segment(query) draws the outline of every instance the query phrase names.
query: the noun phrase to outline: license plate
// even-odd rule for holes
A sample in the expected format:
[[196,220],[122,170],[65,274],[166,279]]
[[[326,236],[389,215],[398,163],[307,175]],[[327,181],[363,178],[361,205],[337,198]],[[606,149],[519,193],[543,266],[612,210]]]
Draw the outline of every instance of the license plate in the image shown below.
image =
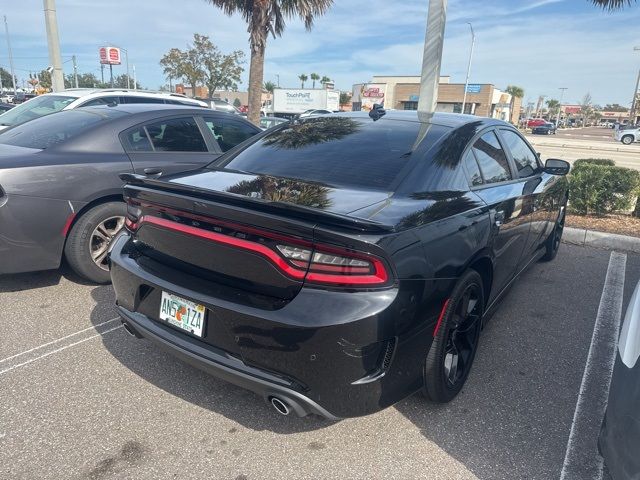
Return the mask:
[[162,293],[159,318],[165,321],[172,325],[199,337],[202,337],[203,333],[206,311],[205,307],[175,295],[163,291]]

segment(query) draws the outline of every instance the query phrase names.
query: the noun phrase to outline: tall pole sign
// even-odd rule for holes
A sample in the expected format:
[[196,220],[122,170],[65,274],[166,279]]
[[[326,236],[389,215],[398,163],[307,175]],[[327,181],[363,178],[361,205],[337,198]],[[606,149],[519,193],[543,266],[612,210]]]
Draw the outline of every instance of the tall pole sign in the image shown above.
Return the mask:
[[420,93],[418,104],[418,111],[423,114],[432,115],[436,109],[443,48],[446,19],[447,0],[429,0],[428,14],[422,65]]

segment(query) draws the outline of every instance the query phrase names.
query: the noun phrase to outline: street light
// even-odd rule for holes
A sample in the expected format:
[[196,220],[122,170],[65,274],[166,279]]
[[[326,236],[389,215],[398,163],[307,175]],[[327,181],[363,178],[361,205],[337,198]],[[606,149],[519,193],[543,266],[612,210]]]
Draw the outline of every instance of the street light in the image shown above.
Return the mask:
[[[637,102],[638,90],[640,86],[640,69],[639,69],[636,83],[633,95],[631,107],[630,117],[630,121],[635,124],[637,115],[636,113],[637,107]],[[636,46],[632,49],[635,51],[640,51],[640,46]]]
[[467,94],[468,85],[470,76],[470,72],[475,42],[475,35],[472,24],[469,22],[466,23],[470,26],[472,40],[471,45],[468,63],[468,65],[465,84],[463,98],[461,113],[465,113],[466,100]]
[[558,128],[560,117],[562,101],[563,100],[564,92],[569,88],[565,87],[560,87],[559,90],[561,90],[561,93],[558,107],[558,111],[555,125],[556,129]]

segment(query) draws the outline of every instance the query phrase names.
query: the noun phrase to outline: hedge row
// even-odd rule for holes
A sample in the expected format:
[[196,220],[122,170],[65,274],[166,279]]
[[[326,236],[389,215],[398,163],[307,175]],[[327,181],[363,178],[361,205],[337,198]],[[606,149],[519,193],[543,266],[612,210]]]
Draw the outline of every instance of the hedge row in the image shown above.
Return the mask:
[[616,212],[627,211],[633,209],[640,193],[640,172],[629,168],[617,167],[613,161],[605,159],[583,159],[575,162],[570,177],[570,206],[575,213],[586,215],[590,214],[603,215]]

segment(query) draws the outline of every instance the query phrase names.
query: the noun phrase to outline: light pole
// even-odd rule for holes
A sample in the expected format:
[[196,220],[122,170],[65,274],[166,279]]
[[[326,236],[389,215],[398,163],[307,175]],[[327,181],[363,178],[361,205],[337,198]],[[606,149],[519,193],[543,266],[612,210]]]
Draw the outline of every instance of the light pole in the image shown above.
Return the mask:
[[64,91],[64,79],[60,49],[55,2],[55,0],[44,0],[44,12],[50,63],[53,70],[51,74],[52,88],[53,92]]
[[[639,68],[636,84],[634,89],[630,115],[630,120],[634,125],[636,122],[638,102],[638,90],[640,86],[640,70]],[[640,46],[635,46],[633,50],[636,51],[640,51]]]
[[469,22],[466,23],[470,26],[472,40],[471,45],[468,63],[466,78],[464,90],[462,106],[461,113],[465,113],[466,100],[467,96],[467,92],[469,81],[473,54],[475,42],[475,35],[472,24]]
[[426,116],[432,115],[436,109],[443,48],[447,6],[448,0],[429,0],[429,2],[421,76],[421,82],[419,99],[418,104],[418,111],[419,115]]
[[276,73],[277,83],[278,88],[280,88],[280,76],[281,75],[277,74]]
[[8,49],[10,66],[14,95],[18,94],[17,93],[16,79],[14,69],[12,52],[8,27],[7,18],[5,14],[4,19],[6,37]]
[[556,120],[555,125],[556,129],[558,128],[560,117],[562,102],[564,94],[564,92],[569,88],[565,87],[560,87],[559,90],[561,90],[561,93],[558,107],[558,111]]

